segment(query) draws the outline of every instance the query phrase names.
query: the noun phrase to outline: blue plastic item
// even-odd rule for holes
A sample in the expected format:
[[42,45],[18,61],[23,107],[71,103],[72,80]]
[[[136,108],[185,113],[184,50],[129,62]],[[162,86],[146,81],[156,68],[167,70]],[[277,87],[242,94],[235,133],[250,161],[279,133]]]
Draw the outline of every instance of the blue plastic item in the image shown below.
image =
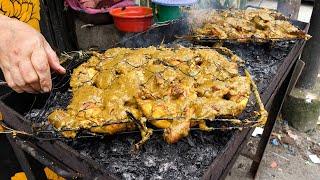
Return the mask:
[[152,0],[152,3],[165,6],[185,6],[194,4],[198,2],[198,0]]

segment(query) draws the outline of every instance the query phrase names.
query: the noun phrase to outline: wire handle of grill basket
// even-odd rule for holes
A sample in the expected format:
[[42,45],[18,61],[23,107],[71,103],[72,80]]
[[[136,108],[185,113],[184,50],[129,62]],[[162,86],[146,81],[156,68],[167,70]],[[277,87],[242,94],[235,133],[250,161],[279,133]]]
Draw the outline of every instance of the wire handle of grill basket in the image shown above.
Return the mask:
[[290,41],[294,41],[302,39],[300,38],[267,38],[269,39],[257,37],[245,38],[223,38],[225,39],[214,37],[201,36],[191,35],[185,35],[183,36],[174,36],[178,39],[183,39],[192,41],[200,43],[239,43],[243,42],[260,43],[272,43]]
[[7,82],[3,81],[0,80],[0,86],[8,86]]
[[[0,131],[0,134],[12,134],[15,136],[31,138],[41,141],[63,140],[68,140],[68,139],[60,135],[58,135],[56,130],[41,130],[37,131],[37,130],[33,133],[29,133],[22,131],[17,130],[10,128],[7,126],[2,122],[0,122],[0,124],[4,129],[4,131]],[[234,130],[238,129],[241,130],[244,128],[249,128],[254,127],[256,126],[258,122],[257,121],[245,119],[246,120],[232,119],[214,119],[211,123],[221,123],[220,126],[222,127],[212,127],[213,130]],[[80,135],[75,138],[76,139],[98,138],[102,138],[105,136],[99,134],[88,132],[83,132],[81,133],[85,135]],[[128,132],[123,132],[117,134],[138,134],[141,132],[139,131],[126,131]],[[164,129],[156,129],[152,132],[159,133],[163,133]],[[201,129],[197,128],[192,128],[189,130],[194,131],[198,131]],[[174,119],[172,118],[162,118],[161,120],[166,119],[167,120]],[[192,119],[198,121],[203,120],[205,119]],[[64,131],[71,130],[69,129],[64,129]],[[151,119],[154,120],[159,120],[161,119]],[[44,137],[40,137],[44,135],[46,136]],[[183,119],[182,117],[178,119]],[[230,124],[227,123],[232,123]]]

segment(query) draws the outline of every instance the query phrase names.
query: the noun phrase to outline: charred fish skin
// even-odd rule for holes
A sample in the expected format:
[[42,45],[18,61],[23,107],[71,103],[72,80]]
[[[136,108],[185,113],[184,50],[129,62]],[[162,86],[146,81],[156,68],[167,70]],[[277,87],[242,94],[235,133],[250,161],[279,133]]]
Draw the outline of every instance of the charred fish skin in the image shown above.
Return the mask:
[[65,137],[74,138],[79,131],[85,129],[95,133],[112,135],[117,133],[139,129],[141,133],[142,140],[135,145],[137,150],[152,136],[152,128],[148,127],[148,123],[157,128],[164,129],[164,140],[169,143],[175,143],[188,135],[191,127],[197,126],[204,131],[209,131],[213,130],[206,125],[205,119],[212,120],[216,117],[236,117],[241,114],[246,107],[251,91],[252,81],[248,75],[244,76],[240,75],[238,62],[242,61],[229,50],[225,48],[214,49],[204,48],[195,49],[182,47],[176,49],[150,47],[138,49],[118,48],[109,49],[102,54],[96,53],[87,61],[74,70],[70,84],[73,93],[73,97],[66,110],[56,110],[49,115],[49,121],[57,130],[62,132]]

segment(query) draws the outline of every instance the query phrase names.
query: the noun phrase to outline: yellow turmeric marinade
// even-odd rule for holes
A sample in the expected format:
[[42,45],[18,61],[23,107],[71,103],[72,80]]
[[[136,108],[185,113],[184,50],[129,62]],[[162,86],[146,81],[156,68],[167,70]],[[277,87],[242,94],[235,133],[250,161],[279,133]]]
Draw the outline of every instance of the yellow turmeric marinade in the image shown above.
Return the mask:
[[218,39],[231,39],[243,42],[252,41],[250,40],[259,41],[275,40],[296,39],[304,39],[308,40],[311,36],[302,31],[293,25],[281,14],[273,10],[263,9],[253,9],[249,10],[235,10],[213,11],[214,10],[203,12],[204,11],[191,12],[190,19],[192,21],[197,21],[191,24],[198,24],[194,28],[194,32],[196,36],[203,37]]
[[[136,49],[120,48],[109,49],[103,54],[96,53],[87,61],[74,70],[70,84],[74,96],[66,110],[58,109],[51,113],[49,120],[57,130],[62,131],[66,137],[75,137],[79,129],[87,129],[95,133],[113,134],[125,131],[131,131],[139,127],[143,138],[142,143],[148,139],[152,133],[152,129],[146,126],[146,121],[156,127],[164,129],[164,138],[169,143],[174,143],[188,135],[190,127],[199,126],[201,130],[210,131],[204,119],[213,119],[217,117],[236,117],[245,109],[251,92],[251,82],[250,77],[240,75],[238,71],[238,57],[232,54],[228,56],[213,49],[193,49],[181,47],[176,49],[148,47]],[[128,117],[128,112],[133,115],[134,119]]]

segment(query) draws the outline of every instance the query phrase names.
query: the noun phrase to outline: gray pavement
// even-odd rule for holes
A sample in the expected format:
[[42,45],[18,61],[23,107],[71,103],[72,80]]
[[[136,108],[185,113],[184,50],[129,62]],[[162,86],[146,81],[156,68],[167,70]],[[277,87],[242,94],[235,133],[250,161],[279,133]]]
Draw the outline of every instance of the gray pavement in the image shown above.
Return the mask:
[[[298,19],[299,20],[305,22],[309,22],[312,12],[312,6],[309,2],[308,4],[303,3],[300,8]],[[271,9],[277,9],[277,1],[273,1],[263,0],[260,7],[263,7]],[[247,3],[250,5],[258,6],[259,5],[261,1],[252,1]]]

